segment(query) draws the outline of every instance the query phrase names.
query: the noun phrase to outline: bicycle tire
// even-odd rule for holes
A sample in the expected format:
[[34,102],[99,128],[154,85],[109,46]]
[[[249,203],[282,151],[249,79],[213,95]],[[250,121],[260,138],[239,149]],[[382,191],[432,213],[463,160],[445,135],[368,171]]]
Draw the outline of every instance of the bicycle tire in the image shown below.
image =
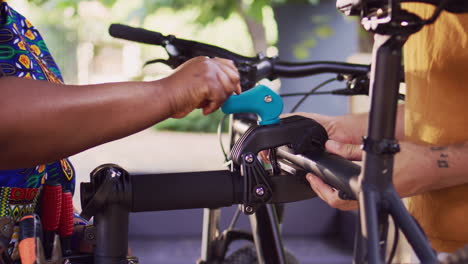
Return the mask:
[[468,245],[465,245],[464,247],[449,255],[440,263],[444,264],[467,264],[468,262]]
[[[252,245],[248,245],[239,249],[234,252],[221,263],[223,264],[258,264],[257,257],[256,248]],[[295,256],[291,253],[289,251],[285,250],[285,254],[286,262],[288,264],[299,264],[299,262]]]

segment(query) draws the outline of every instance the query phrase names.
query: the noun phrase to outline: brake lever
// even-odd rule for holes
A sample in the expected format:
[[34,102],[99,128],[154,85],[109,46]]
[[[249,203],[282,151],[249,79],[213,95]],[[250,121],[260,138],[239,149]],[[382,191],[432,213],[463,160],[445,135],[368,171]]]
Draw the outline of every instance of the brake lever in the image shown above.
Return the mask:
[[172,66],[169,63],[169,61],[164,59],[153,59],[155,60],[146,61],[143,66],[144,67],[149,66],[147,65],[158,63],[162,63],[168,66]]
[[151,64],[160,63],[164,64],[168,66],[173,69],[177,68],[179,66],[185,62],[190,59],[190,58],[183,56],[170,56],[169,59],[156,59],[145,62],[144,67]]
[[257,72],[255,67],[248,63],[236,63],[236,66],[238,70],[240,77],[240,83],[242,90],[242,91],[246,91],[254,87],[256,83],[256,74]]

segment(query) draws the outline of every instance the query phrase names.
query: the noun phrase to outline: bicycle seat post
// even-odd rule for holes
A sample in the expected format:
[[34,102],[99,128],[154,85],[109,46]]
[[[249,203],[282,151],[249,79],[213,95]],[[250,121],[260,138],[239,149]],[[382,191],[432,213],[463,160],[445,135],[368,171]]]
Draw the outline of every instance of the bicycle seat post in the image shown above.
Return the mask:
[[360,232],[356,236],[356,244],[366,248],[367,252],[363,254],[361,249],[355,250],[354,263],[384,263],[385,249],[385,241],[381,241],[382,234],[386,234],[388,227],[388,216],[391,215],[405,234],[422,263],[436,263],[437,259],[426,238],[404,207],[395,190],[392,182],[394,155],[399,152],[399,145],[395,138],[397,105],[402,67],[402,47],[410,35],[420,30],[423,25],[422,21],[418,16],[401,9],[397,1],[389,1],[387,6],[375,9],[362,18],[362,23],[365,29],[375,33],[375,39],[370,84],[371,107],[370,111],[367,136],[363,139],[363,144],[365,153],[363,171],[361,175],[361,190],[359,197]]

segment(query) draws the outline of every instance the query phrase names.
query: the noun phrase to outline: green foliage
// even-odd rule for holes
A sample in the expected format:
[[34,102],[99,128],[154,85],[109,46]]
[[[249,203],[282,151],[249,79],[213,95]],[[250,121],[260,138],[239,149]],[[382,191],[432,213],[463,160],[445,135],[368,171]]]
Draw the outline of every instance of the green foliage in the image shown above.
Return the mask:
[[329,37],[333,35],[334,33],[333,29],[329,25],[331,17],[323,15],[321,16],[314,16],[310,19],[314,27],[314,30],[306,33],[304,37],[304,41],[301,42],[294,46],[293,51],[294,56],[299,59],[306,59],[310,57],[309,50],[317,45],[317,44],[320,39],[324,39]]
[[[132,0],[132,8],[128,9],[129,18],[138,18],[141,23],[150,15],[154,14],[159,9],[166,8],[170,8],[174,10],[188,10],[193,9],[197,11],[197,16],[195,20],[198,24],[203,25],[209,24],[217,19],[227,19],[231,14],[241,12],[251,17],[260,22],[263,21],[263,12],[265,7],[290,3],[315,5],[324,0],[190,0]],[[200,111],[194,111],[186,117],[182,119],[169,119],[157,125],[156,128],[162,130],[188,131],[203,132],[216,132],[218,123],[222,116],[221,112],[217,112],[208,116],[204,116]],[[313,21],[316,26],[314,31],[305,36],[304,41],[294,48],[294,52],[297,58],[304,58],[308,57],[310,48],[316,45],[317,41],[330,36],[333,34],[333,30],[325,24],[329,21],[329,17],[315,16]],[[60,9],[73,8],[76,14],[79,2],[88,2],[93,0],[26,0],[31,3],[51,9]],[[104,5],[110,8],[119,6],[119,3],[130,0],[97,0]]]
[[[207,116],[203,115],[202,110],[195,110],[185,117],[181,119],[168,119],[156,125],[155,128],[158,130],[167,130],[183,132],[201,132],[216,133],[218,125],[224,114],[219,110]],[[227,132],[227,118],[226,122],[223,126],[224,128],[223,132]]]
[[[233,13],[237,12],[241,9],[247,14],[254,18],[258,21],[262,21],[263,17],[262,9],[266,6],[289,3],[301,3],[318,4],[319,0],[221,0],[193,0],[189,1],[185,0],[132,0],[140,2],[140,7],[132,12],[132,18],[137,16],[142,20],[147,16],[154,13],[158,9],[167,7],[176,10],[192,9],[195,8],[200,11],[196,21],[204,26],[218,18],[226,19]],[[47,5],[54,8],[63,8],[72,7],[76,8],[79,2],[88,1],[91,0],[28,0],[29,2],[41,5]],[[107,7],[111,7],[120,0],[98,0]]]

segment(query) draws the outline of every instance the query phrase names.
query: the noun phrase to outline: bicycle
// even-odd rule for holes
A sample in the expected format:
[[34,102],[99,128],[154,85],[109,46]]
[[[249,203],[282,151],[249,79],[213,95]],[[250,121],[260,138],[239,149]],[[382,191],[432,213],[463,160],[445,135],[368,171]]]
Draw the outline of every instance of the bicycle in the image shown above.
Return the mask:
[[[358,199],[361,204],[359,231],[356,236],[354,262],[359,263],[383,263],[385,259],[386,238],[388,231],[388,215],[392,217],[407,237],[415,252],[423,263],[438,263],[436,255],[430,246],[422,231],[408,213],[391,184],[393,157],[400,149],[394,137],[396,103],[399,97],[398,88],[401,77],[401,49],[407,38],[425,25],[433,22],[443,9],[453,12],[468,12],[468,5],[442,0],[431,19],[424,20],[400,8],[400,1],[364,1],[338,1],[338,8],[349,15],[360,15],[365,28],[376,33],[373,69],[368,79],[369,66],[344,63],[322,62],[296,64],[282,62],[277,59],[260,56],[254,58],[244,57],[217,47],[144,30],[115,25],[111,29],[111,34],[134,41],[165,46],[169,56],[169,60],[154,60],[175,67],[194,56],[216,56],[233,60],[240,71],[242,88],[251,88],[260,78],[297,77],[327,72],[341,74],[350,86],[338,93],[358,94],[367,93],[366,83],[370,84],[372,101],[368,136],[364,141],[364,149],[367,153],[362,174],[358,165],[323,151],[323,145],[327,138],[325,130],[313,120],[297,117],[278,120],[276,114],[270,115],[270,110],[256,109],[265,125],[238,122],[233,124],[231,132],[232,140],[239,134],[244,134],[232,146],[231,156],[233,163],[230,171],[221,171],[131,176],[124,170],[115,165],[98,167],[92,174],[91,182],[82,184],[83,215],[88,217],[94,215],[97,231],[97,240],[94,263],[119,263],[127,253],[128,212],[197,208],[217,208],[234,204],[242,204],[242,210],[249,215],[255,212],[254,224],[257,228],[252,236],[233,232],[215,238],[216,227],[212,220],[216,218],[216,211],[206,211],[203,239],[204,254],[200,263],[220,263],[233,236],[244,237],[255,241],[257,255],[259,263],[286,263],[277,225],[277,213],[273,207],[263,205],[267,202],[286,202],[310,198],[313,194],[303,180],[294,176],[309,170],[340,191],[341,198]],[[268,176],[256,157],[260,150],[273,149],[286,144],[275,153],[281,164],[276,164],[273,153],[273,176]],[[278,99],[274,94],[269,92],[253,98],[268,104]],[[349,183],[360,174],[361,188],[357,189]],[[438,4],[435,0],[402,1]],[[156,195],[151,186],[166,186]],[[169,192],[175,186],[185,197]],[[235,107],[227,112],[242,112],[247,109]],[[187,186],[180,186],[179,182],[184,182]]]

